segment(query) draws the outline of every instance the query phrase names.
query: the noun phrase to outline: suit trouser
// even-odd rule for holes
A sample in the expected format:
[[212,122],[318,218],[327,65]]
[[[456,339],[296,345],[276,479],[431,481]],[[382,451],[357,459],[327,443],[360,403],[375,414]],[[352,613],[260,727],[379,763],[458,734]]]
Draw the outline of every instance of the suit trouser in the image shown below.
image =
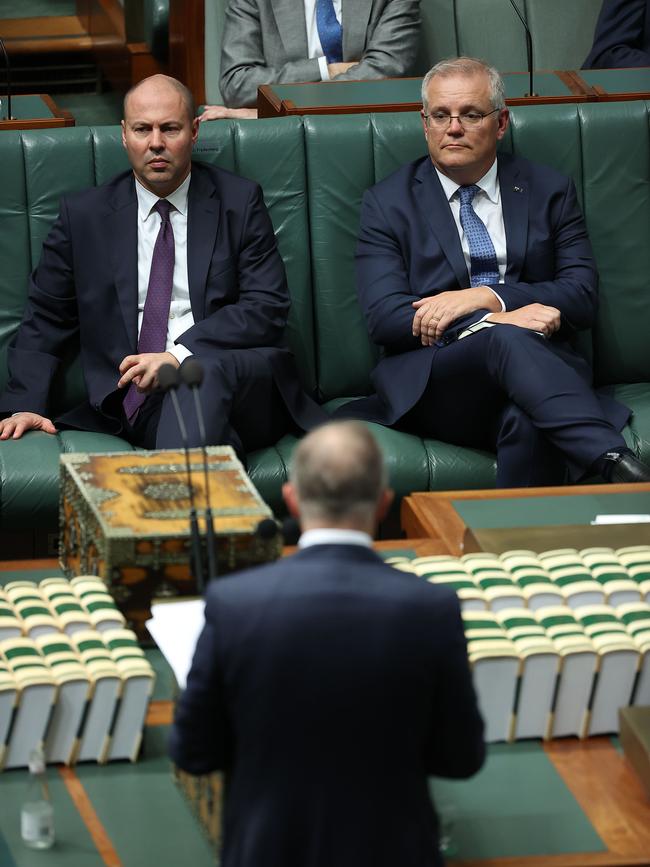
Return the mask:
[[550,341],[529,330],[509,325],[497,325],[440,348],[435,354],[427,387],[417,404],[400,422],[414,432],[460,445],[497,450],[497,487],[510,487],[558,484],[579,479],[604,452],[625,447],[625,440],[606,417],[598,397],[591,386],[591,372],[587,363],[567,346]]
[[[292,427],[292,420],[277,387],[268,360],[253,350],[228,350],[211,359],[199,358],[204,370],[204,376],[199,391],[208,444],[232,445],[241,457],[248,452],[275,442]],[[131,433],[133,441],[147,448],[178,448],[181,444],[179,426],[170,395],[155,393],[144,403]],[[200,445],[201,440],[197,414],[193,394],[187,386],[181,385],[176,392],[191,448]]]

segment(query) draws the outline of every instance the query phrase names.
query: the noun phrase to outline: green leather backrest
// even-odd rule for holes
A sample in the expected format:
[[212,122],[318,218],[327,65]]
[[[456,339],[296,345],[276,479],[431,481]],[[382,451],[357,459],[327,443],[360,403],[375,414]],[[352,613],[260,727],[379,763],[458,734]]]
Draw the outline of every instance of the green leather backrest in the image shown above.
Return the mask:
[[[625,102],[602,105],[553,105],[519,108],[512,112],[512,125],[502,145],[504,149],[550,165],[574,177],[601,273],[601,309],[594,333],[581,333],[578,346],[594,363],[596,382],[603,384],[650,380],[650,354],[647,336],[650,332],[650,247],[650,174],[647,102]],[[401,113],[311,118],[305,118],[312,266],[317,343],[318,379],[323,398],[367,393],[370,389],[369,375],[378,353],[369,343],[361,311],[349,287],[353,284],[353,260],[362,190],[404,163],[426,153],[418,114]]]
[[169,48],[169,0],[144,0],[143,7],[143,29],[144,41],[148,46],[154,58],[164,63],[168,60]]
[[[37,263],[43,241],[58,211],[58,203],[62,194],[104,182],[129,166],[118,127],[78,128],[6,133],[0,136],[0,276],[0,388],[6,383],[6,348],[22,317],[27,293],[29,273]],[[290,119],[286,121],[246,122],[239,124],[224,122],[202,125],[195,153],[197,158],[254,179],[262,185],[287,271],[292,303],[288,333],[292,348],[297,357],[304,386],[311,392],[316,388],[316,376],[307,215],[305,157],[300,119]],[[55,395],[55,406],[68,406],[80,400],[83,390],[78,368],[74,364],[71,373],[66,365]]]
[[[525,70],[528,64],[524,29],[508,0],[421,0],[421,40],[418,70],[422,74],[438,60],[463,54],[483,58],[504,72]],[[534,65],[536,69],[579,69],[591,48],[595,23],[603,0],[514,0],[528,24],[533,39]]]
[[[288,337],[297,357],[303,384],[310,391],[318,387],[323,399],[364,394],[370,390],[370,373],[378,353],[369,341],[354,287],[354,257],[361,197],[366,188],[404,163],[426,153],[418,113],[329,116],[202,124],[196,157],[257,180],[263,187],[286,268],[293,302]],[[552,165],[575,178],[601,276],[601,309],[595,329],[581,336],[581,349],[592,358],[598,384],[650,381],[650,279],[650,127],[648,119],[649,102],[635,101],[601,104],[535,106],[513,109],[510,129],[502,144],[506,150]],[[29,272],[38,259],[41,244],[56,214],[60,194],[105,181],[128,165],[117,126],[3,133],[0,137],[0,318],[0,385],[4,383],[6,345],[22,317]],[[81,384],[77,367],[63,375],[59,395],[65,405],[79,398]]]

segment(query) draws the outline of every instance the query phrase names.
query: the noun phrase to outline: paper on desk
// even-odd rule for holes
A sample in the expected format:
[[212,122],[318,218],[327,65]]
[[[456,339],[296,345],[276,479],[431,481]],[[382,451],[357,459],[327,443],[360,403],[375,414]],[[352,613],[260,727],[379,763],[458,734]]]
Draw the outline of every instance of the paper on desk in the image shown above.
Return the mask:
[[149,632],[173,671],[180,689],[184,689],[191,664],[197,640],[204,624],[204,610],[205,604],[203,599],[192,599],[174,602],[153,603],[151,607],[152,618],[145,622]]
[[649,523],[650,521],[650,515],[646,514],[604,514],[602,515],[597,515],[595,519],[591,521],[591,525],[610,524]]

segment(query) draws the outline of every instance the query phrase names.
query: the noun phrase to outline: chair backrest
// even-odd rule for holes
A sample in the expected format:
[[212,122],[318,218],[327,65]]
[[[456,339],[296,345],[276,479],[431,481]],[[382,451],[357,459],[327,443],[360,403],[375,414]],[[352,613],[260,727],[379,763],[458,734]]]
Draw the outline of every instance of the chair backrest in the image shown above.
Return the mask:
[[[463,54],[483,58],[504,72],[521,71],[528,67],[524,28],[508,0],[423,0],[421,7],[422,22],[419,67],[421,73],[439,60]],[[530,28],[533,44],[535,69],[579,69],[591,47],[596,20],[601,6],[600,0],[513,0]]]
[[[354,263],[360,204],[364,190],[406,162],[426,154],[418,113],[328,116],[203,124],[195,157],[257,180],[262,185],[287,271],[292,303],[288,336],[306,389],[318,389],[324,399],[365,394],[371,389],[370,374],[378,353],[370,342],[355,292]],[[597,384],[650,382],[650,354],[647,347],[650,330],[650,177],[649,102],[635,101],[603,104],[568,104],[522,107],[511,111],[511,126],[501,146],[511,152],[552,166],[574,177],[600,272],[600,310],[595,329],[581,336],[581,349],[592,358]],[[25,304],[29,274],[40,256],[41,245],[55,217],[60,195],[105,181],[128,166],[118,127],[78,128],[0,134],[0,340],[0,387],[6,376],[5,353],[9,341],[20,321]],[[64,406],[78,400],[83,388],[77,367],[60,377],[58,399]]]

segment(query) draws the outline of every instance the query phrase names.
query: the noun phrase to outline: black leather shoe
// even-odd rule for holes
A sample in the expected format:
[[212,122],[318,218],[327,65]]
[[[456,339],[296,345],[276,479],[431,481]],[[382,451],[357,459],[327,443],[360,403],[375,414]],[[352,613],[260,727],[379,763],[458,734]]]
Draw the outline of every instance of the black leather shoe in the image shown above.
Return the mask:
[[646,482],[650,482],[650,468],[631,453],[623,453],[614,452],[604,456],[607,461],[612,461],[611,469],[608,480],[612,483],[625,483]]

